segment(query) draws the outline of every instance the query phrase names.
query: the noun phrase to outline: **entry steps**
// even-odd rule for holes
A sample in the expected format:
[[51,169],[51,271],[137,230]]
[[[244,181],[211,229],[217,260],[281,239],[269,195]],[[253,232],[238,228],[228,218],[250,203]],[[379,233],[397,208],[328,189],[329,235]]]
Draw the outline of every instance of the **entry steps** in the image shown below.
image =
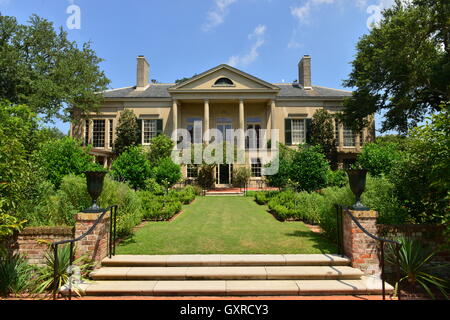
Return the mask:
[[236,191],[208,191],[204,194],[207,196],[244,196],[244,192]]
[[[381,281],[377,278],[364,276],[360,270],[350,267],[350,259],[338,255],[326,254],[283,254],[278,255],[158,255],[150,256],[122,255],[104,259],[101,268],[91,273],[91,281],[79,285],[81,295],[96,296],[275,296],[348,295],[381,295]],[[394,289],[386,282],[386,292],[391,293]]]

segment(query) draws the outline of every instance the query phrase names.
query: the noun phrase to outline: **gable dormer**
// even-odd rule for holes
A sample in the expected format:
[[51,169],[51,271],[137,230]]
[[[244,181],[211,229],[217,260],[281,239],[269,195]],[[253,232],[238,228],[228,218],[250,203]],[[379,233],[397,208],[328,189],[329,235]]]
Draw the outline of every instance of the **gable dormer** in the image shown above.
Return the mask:
[[267,91],[276,92],[280,90],[277,86],[250,75],[242,71],[227,65],[220,65],[209,70],[186,81],[174,86],[169,89],[169,92],[194,91],[250,91],[254,90],[259,91]]

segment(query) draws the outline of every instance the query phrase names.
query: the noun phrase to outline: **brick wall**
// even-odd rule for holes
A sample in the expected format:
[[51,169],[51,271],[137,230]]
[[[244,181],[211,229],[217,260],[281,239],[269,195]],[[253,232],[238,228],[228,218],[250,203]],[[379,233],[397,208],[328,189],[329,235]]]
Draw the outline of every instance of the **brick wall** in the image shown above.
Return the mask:
[[20,234],[16,235],[10,245],[11,249],[23,255],[27,259],[30,264],[42,265],[45,264],[45,254],[49,249],[49,245],[53,242],[72,239],[74,234],[74,228],[70,227],[30,227],[24,229]]
[[[76,256],[77,258],[81,256],[86,255],[95,262],[96,266],[99,266],[101,262],[108,254],[108,244],[109,230],[110,216],[108,212],[90,234],[76,244]],[[77,238],[89,230],[95,223],[101,214],[85,213],[78,213],[76,217],[75,234],[75,238]]]
[[[41,265],[45,265],[45,256],[49,249],[49,245],[54,242],[78,238],[92,227],[101,214],[96,214],[78,213],[76,216],[76,222],[75,227],[30,227],[26,228],[20,233],[9,239],[4,244],[8,248],[14,252],[18,252],[25,257],[30,264]],[[108,255],[109,226],[110,220],[108,212],[102,220],[94,229],[91,233],[81,240],[75,243],[75,257],[77,258],[84,255],[93,260],[98,267],[101,261]]]
[[[381,272],[379,265],[378,250],[378,242],[367,235],[361,230],[346,212],[343,212],[343,245],[345,255],[351,259],[352,266],[361,270],[367,275],[371,275],[380,274]],[[377,231],[376,220],[379,214],[375,211],[358,211],[348,210],[360,223],[368,232],[376,235]]]
[[[377,225],[376,222],[378,215],[377,211],[357,211],[349,210],[343,213],[343,240],[344,254],[351,259],[352,266],[361,270],[367,275],[381,274],[379,241],[372,239],[360,229],[347,213],[350,212],[370,234],[383,238],[390,239],[394,239],[399,236],[405,236],[419,240],[425,245],[429,246],[438,252],[431,262],[436,263],[450,263],[450,251],[442,246],[449,243],[449,239],[444,233],[446,227],[439,225]],[[390,273],[395,273],[387,263],[385,272]]]
[[[389,239],[394,239],[400,236],[405,236],[413,239],[418,240],[426,246],[431,248],[438,253],[431,260],[432,263],[450,263],[450,253],[448,245],[450,244],[448,237],[444,234],[446,227],[442,225],[420,224],[405,224],[403,225],[378,225],[378,232],[380,236]],[[449,271],[445,274],[450,274],[450,269]],[[443,246],[447,243],[447,247]],[[390,272],[390,269],[386,271]]]

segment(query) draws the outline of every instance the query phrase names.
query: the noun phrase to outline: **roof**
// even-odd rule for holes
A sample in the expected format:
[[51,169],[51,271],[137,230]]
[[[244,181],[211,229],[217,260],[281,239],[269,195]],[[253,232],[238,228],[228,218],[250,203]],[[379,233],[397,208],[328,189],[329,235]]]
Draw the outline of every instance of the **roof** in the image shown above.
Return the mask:
[[303,98],[307,97],[314,98],[337,98],[350,97],[352,94],[352,92],[338,89],[329,88],[318,86],[312,86],[313,90],[306,90],[298,84],[277,84],[281,89],[278,95],[279,98]]
[[174,84],[150,84],[146,90],[139,91],[135,90],[135,87],[129,87],[104,91],[103,94],[104,98],[169,98],[171,97],[168,91],[169,88],[174,86]]
[[[340,98],[349,97],[352,95],[352,91],[347,91],[317,86],[313,86],[313,90],[306,90],[296,84],[275,84],[281,89],[278,94],[278,98]],[[129,87],[105,91],[103,92],[103,96],[108,99],[121,98],[171,98],[168,88],[173,88],[174,84],[150,84],[146,90],[136,92],[135,87]]]
[[313,86],[311,90],[306,90],[297,83],[289,83],[275,84],[267,82],[242,71],[225,64],[221,64],[181,83],[175,84],[171,83],[167,84],[156,84],[152,83],[144,90],[136,90],[136,87],[129,87],[104,91],[103,96],[107,99],[129,99],[150,98],[171,99],[171,93],[181,89],[188,84],[219,70],[226,69],[252,80],[262,85],[269,90],[273,90],[277,91],[277,97],[281,99],[293,99],[297,98],[301,99],[310,98],[318,99],[323,98],[333,98],[340,99],[351,96],[353,92],[336,89],[328,88],[320,86]]

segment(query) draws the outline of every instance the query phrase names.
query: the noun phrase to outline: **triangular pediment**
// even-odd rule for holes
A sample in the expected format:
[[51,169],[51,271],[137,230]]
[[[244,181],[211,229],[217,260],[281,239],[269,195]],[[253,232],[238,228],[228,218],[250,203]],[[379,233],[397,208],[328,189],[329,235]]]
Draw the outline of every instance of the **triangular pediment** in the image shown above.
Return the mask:
[[276,86],[228,65],[223,64],[218,66],[177,85],[169,89],[169,91],[199,91],[220,90],[230,91],[237,90],[235,91],[246,90],[261,90],[276,91],[280,89]]

